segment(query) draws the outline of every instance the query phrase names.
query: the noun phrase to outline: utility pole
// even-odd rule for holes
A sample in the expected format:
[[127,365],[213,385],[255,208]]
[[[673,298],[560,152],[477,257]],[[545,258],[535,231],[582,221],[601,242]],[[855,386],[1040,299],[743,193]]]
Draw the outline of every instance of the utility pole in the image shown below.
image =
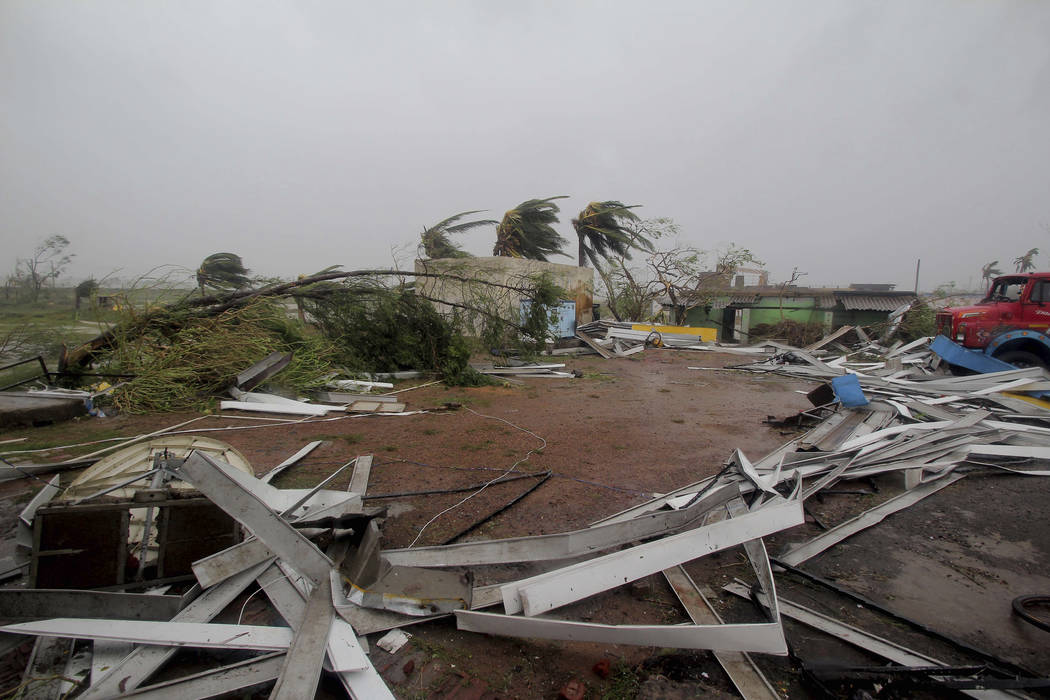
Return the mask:
[[915,278],[915,282],[914,293],[918,296],[919,286],[919,275],[921,263],[921,259],[917,259]]

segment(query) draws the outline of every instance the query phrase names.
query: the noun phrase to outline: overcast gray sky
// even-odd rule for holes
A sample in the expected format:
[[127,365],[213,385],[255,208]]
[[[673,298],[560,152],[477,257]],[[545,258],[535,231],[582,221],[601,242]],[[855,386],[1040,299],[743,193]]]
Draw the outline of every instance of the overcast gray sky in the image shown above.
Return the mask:
[[[1044,0],[977,2],[937,0],[863,1],[476,2],[65,2],[0,0],[0,231],[5,273],[43,237],[61,232],[77,254],[71,281],[121,268],[125,278],[166,262],[191,268],[213,251],[235,251],[257,273],[289,277],[339,263],[348,269],[390,265],[392,246],[414,245],[423,226],[465,209],[490,209],[494,218],[524,199],[564,194],[561,232],[570,238],[572,216],[590,200],[611,199],[643,205],[642,216],[674,218],[686,244],[708,249],[730,241],[752,249],[779,282],[797,265],[815,286],[884,281],[911,288],[917,257],[922,259],[922,287],[978,280],[980,264],[998,258],[1003,268],[1030,247],[1045,248],[1037,267],[1050,270],[1050,7]],[[487,228],[460,239],[469,252],[488,256],[496,233]]]

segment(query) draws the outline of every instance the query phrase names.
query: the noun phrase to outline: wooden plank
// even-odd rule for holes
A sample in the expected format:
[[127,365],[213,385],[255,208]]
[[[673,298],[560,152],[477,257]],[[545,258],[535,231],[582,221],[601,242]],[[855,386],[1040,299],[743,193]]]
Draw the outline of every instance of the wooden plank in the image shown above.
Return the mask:
[[330,580],[326,578],[315,587],[307,602],[306,609],[285,658],[280,676],[270,696],[271,700],[295,700],[314,697],[319,680],[330,630],[335,613],[332,605]]
[[802,501],[795,499],[768,505],[741,517],[688,531],[526,579],[505,584],[501,588],[505,610],[511,614],[522,611],[530,617],[693,559],[804,523]]
[[87,618],[54,618],[2,626],[0,630],[11,633],[67,638],[107,640],[166,646],[256,650],[267,651],[287,649],[293,638],[291,630],[287,628],[228,624],[97,619]]
[[366,494],[369,477],[373,459],[373,455],[364,455],[357,458],[351,478],[349,486],[347,490],[364,496]]

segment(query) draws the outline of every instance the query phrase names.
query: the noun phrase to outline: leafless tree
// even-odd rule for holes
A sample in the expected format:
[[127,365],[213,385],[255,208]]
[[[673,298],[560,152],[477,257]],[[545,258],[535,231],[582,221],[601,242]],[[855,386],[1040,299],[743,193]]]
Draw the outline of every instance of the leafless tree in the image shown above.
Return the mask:
[[61,235],[53,235],[43,240],[34,250],[30,257],[18,259],[16,273],[22,284],[30,290],[32,300],[36,301],[42,288],[49,282],[53,283],[63,272],[74,256],[66,251],[70,243],[68,239]]

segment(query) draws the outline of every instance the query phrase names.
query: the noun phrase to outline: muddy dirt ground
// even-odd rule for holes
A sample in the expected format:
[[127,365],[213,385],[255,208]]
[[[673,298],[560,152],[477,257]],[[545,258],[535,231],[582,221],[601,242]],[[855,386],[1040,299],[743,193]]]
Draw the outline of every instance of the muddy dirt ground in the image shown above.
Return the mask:
[[[582,527],[600,518],[717,472],[736,447],[755,460],[797,435],[763,423],[768,416],[785,417],[810,406],[804,394],[814,383],[766,375],[688,369],[740,364],[740,356],[685,351],[651,350],[625,359],[569,358],[566,365],[584,374],[578,379],[531,378],[511,387],[451,388],[431,386],[400,393],[411,411],[443,409],[409,415],[348,417],[275,426],[267,422],[206,416],[185,428],[226,441],[244,453],[260,475],[313,439],[326,442],[275,482],[287,488],[312,485],[358,455],[374,454],[368,505],[386,505],[389,515],[383,527],[384,547],[446,543],[537,484],[538,475],[492,486],[464,501],[473,491],[452,494],[398,495],[479,485],[506,472],[552,476],[532,492],[460,539],[482,539],[551,533]],[[1012,617],[1009,603],[1017,594],[1050,593],[1050,478],[972,476],[817,557],[802,567],[935,629],[1042,674],[1050,674],[1050,635]],[[497,638],[456,631],[454,621],[442,620],[414,626],[412,644],[395,658],[373,647],[373,659],[400,698],[445,697],[459,685],[509,698],[553,697],[573,677],[587,684],[587,697],[692,697],[698,692],[733,692],[711,654],[634,647]],[[790,573],[777,578],[783,596],[949,662],[970,663],[976,658]],[[613,624],[674,624],[688,619],[661,577],[653,577],[561,609],[557,617]],[[93,419],[0,434],[0,440],[26,436],[34,447],[145,433],[198,417],[195,413]],[[830,527],[900,491],[893,476],[876,483],[860,482],[840,487],[871,494],[831,495],[809,502],[812,513]],[[868,665],[879,663],[815,631],[788,621],[788,637],[799,660]],[[752,578],[741,552],[732,550],[697,561],[687,567],[696,580],[716,591],[735,577]],[[813,690],[802,683],[798,659],[763,657],[756,659],[783,696],[812,697]],[[0,518],[13,525],[18,510],[40,483],[21,480],[0,484]],[[716,595],[716,605],[727,621],[761,621],[751,603]],[[820,532],[815,523],[766,539],[771,552]],[[540,569],[526,566],[479,572],[480,584],[530,574]],[[613,675],[602,680],[591,669],[602,658],[611,662]],[[53,459],[80,454],[105,444],[47,455]],[[347,487],[348,471],[330,486]]]

